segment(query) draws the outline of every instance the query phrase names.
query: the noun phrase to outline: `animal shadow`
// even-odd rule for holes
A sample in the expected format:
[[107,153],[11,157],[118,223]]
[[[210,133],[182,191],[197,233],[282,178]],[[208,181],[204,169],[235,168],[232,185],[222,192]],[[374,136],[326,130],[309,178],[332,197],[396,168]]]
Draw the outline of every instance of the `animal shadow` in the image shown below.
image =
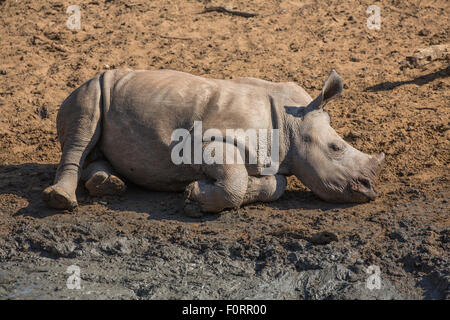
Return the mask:
[[[44,189],[52,184],[57,168],[57,164],[43,164],[28,163],[17,165],[6,165],[0,166],[0,195],[5,194],[13,194],[27,200],[27,205],[14,212],[12,216],[29,216],[37,218],[43,218],[55,215],[64,214],[85,214],[94,213],[97,211],[111,211],[132,212],[147,215],[149,220],[175,220],[187,222],[198,222],[200,219],[190,218],[184,215],[183,208],[184,200],[183,193],[155,192],[147,190],[126,181],[127,189],[124,194],[117,196],[109,196],[98,198],[90,196],[84,186],[83,182],[80,182],[77,189],[77,198],[79,206],[72,213],[71,211],[48,208],[41,198],[41,194]],[[213,220],[219,216],[213,214],[202,217],[202,221]],[[16,199],[11,201],[16,204]]]
[[[199,219],[185,216],[183,211],[184,199],[183,193],[148,191],[126,180],[127,188],[124,194],[117,196],[109,196],[98,198],[90,196],[82,183],[78,183],[77,196],[79,205],[75,213],[87,214],[91,212],[102,211],[134,212],[147,215],[149,220],[175,220],[185,222],[198,222]],[[24,164],[0,166],[0,194],[13,194],[27,200],[28,204],[14,212],[13,216],[31,216],[37,218],[43,218],[54,215],[63,214],[72,214],[68,211],[48,208],[42,200],[41,195],[42,190],[53,183],[54,176],[57,168],[57,164],[43,164],[28,163]],[[346,208],[352,206],[347,204],[333,204],[322,201],[310,191],[302,190],[287,190],[281,198],[277,201],[263,204],[269,207],[280,209],[314,209],[329,210],[337,208]],[[217,219],[221,214],[204,214],[200,221],[209,221]]]
[[358,205],[357,203],[353,204],[333,203],[326,202],[322,200],[318,197],[311,191],[307,190],[286,190],[282,197],[278,201],[267,203],[268,206],[274,208],[282,210],[296,209],[301,210],[317,210],[319,209],[323,211],[337,209],[343,209],[352,207]]
[[436,79],[441,78],[450,77],[450,65],[448,67],[426,75],[421,76],[411,80],[405,81],[390,82],[390,81],[380,83],[374,86],[368,87],[363,91],[367,92],[374,92],[392,90],[400,86],[410,84],[415,84],[421,86],[433,81]]

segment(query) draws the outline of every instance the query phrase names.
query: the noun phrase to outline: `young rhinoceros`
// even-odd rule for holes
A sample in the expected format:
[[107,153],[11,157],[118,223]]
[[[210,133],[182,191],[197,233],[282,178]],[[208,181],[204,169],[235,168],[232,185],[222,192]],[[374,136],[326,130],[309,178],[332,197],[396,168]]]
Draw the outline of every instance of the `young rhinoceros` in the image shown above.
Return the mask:
[[[185,213],[195,216],[201,212],[215,212],[253,202],[278,200],[287,185],[285,176],[294,175],[322,199],[333,202],[364,202],[377,197],[374,187],[377,171],[385,155],[370,156],[355,149],[345,142],[330,126],[330,118],[324,107],[329,100],[339,95],[342,90],[342,79],[333,69],[318,97],[314,100],[300,87],[292,83],[275,83],[252,78],[242,78],[231,80],[210,79],[170,70],[145,71],[111,70],[97,75],[77,89],[63,102],[57,116],[57,130],[62,149],[62,155],[53,185],[43,191],[42,198],[51,208],[72,209],[78,205],[75,192],[79,179],[83,180],[91,195],[98,196],[122,192],[126,187],[120,176],[151,190],[168,191],[185,191]],[[262,165],[241,161],[210,164],[186,161],[180,164],[173,163],[173,152],[177,144],[172,138],[175,130],[181,129],[190,134],[200,120],[203,132],[213,128],[225,137],[228,129],[278,130],[279,139],[276,147],[269,145],[267,149],[278,150],[278,161],[271,175],[261,175]],[[201,141],[200,153],[213,143],[239,155],[241,150],[235,140],[210,139]]]

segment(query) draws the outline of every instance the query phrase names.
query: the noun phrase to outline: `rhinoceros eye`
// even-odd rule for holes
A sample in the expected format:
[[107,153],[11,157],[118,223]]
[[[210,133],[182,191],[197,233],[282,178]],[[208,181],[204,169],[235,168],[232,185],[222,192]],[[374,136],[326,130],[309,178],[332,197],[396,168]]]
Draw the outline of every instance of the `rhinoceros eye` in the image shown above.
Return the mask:
[[342,150],[342,149],[338,144],[334,143],[330,143],[329,146],[330,150],[335,151],[333,152],[338,152]]
[[313,140],[312,139],[310,135],[303,135],[302,138],[303,141],[307,143],[309,143]]

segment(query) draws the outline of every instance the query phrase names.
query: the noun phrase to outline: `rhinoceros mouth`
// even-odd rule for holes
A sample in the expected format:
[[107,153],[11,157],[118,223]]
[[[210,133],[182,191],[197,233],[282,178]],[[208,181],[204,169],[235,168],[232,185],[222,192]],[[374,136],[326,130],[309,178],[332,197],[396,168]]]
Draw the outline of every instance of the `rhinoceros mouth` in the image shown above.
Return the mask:
[[362,178],[358,178],[356,181],[356,185],[358,186],[358,190],[353,190],[363,194],[364,195],[370,199],[368,200],[373,200],[378,196],[374,188],[374,182],[367,178],[363,177]]

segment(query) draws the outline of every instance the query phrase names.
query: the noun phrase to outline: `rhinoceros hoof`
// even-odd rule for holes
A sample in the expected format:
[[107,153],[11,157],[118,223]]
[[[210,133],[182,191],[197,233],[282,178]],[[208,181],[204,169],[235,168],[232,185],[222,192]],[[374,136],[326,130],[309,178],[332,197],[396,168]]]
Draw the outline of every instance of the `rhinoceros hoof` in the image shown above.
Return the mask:
[[104,172],[98,172],[91,177],[85,184],[85,186],[88,190],[91,196],[95,196],[116,195],[124,192],[126,188],[125,183],[118,177],[113,175],[109,175]]
[[57,186],[50,186],[45,189],[42,193],[42,199],[49,207],[57,209],[63,209],[71,211],[77,207],[77,201],[67,193],[61,188]]
[[204,216],[204,214],[201,210],[201,208],[199,204],[195,202],[191,201],[187,201],[185,202],[184,211],[185,215],[192,218],[200,218]]

